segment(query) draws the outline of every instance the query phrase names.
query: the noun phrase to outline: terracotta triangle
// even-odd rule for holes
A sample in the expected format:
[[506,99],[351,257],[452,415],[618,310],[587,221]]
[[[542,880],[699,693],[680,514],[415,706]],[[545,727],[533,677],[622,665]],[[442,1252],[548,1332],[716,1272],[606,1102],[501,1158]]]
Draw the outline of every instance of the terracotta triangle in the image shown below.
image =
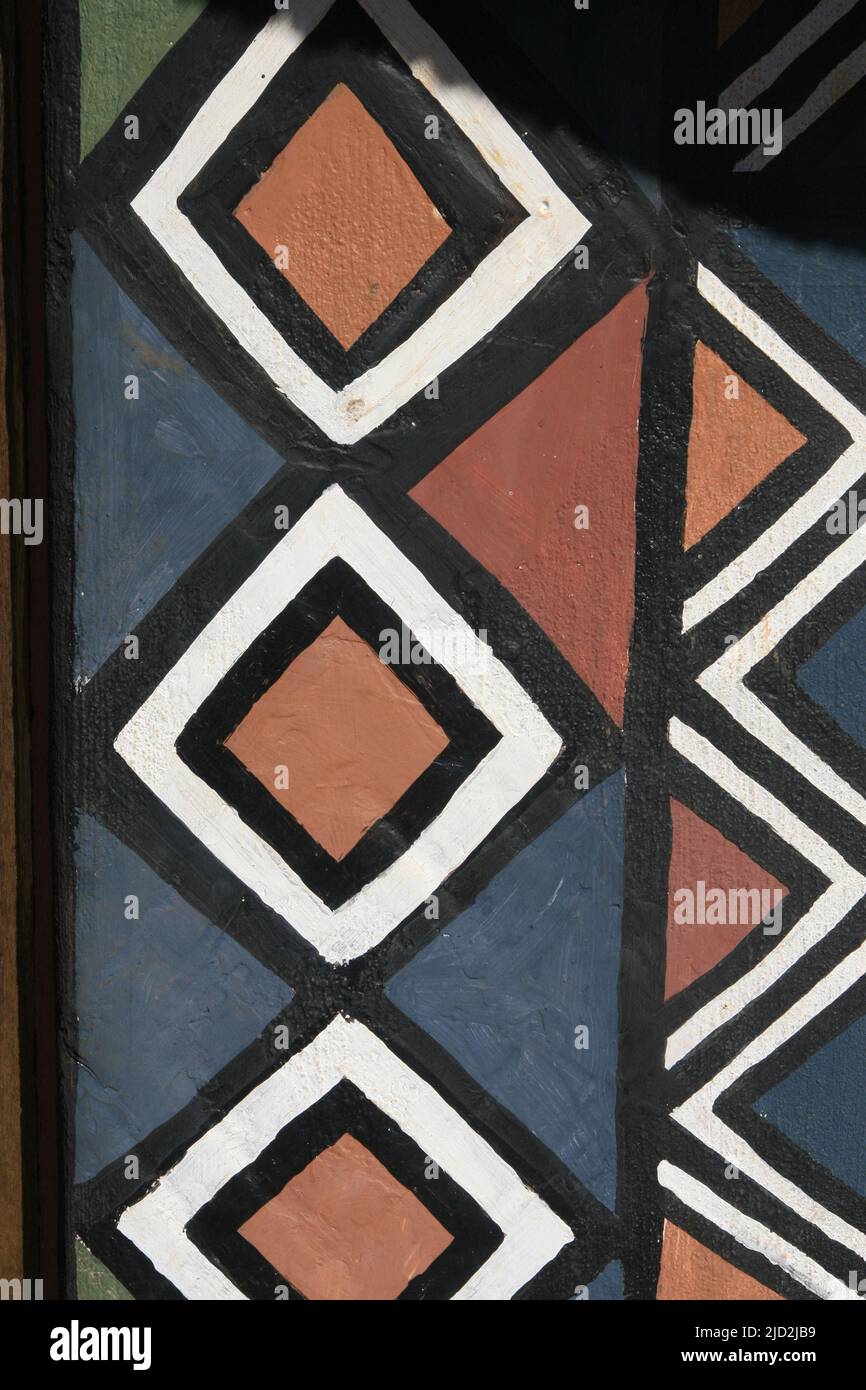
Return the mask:
[[665,1222],[660,1273],[656,1296],[658,1301],[754,1301],[785,1301],[782,1297],[755,1279],[739,1270],[672,1223]]
[[690,548],[706,534],[778,466],[806,442],[805,437],[704,343],[696,344],[693,381],[693,412],[689,444],[686,507],[685,546]]
[[[647,309],[646,286],[642,283],[555,361],[545,372],[460,446],[413,489],[411,496],[507,587],[543,629],[618,724],[622,717],[634,607],[635,497],[642,349]],[[579,530],[577,507],[588,508],[588,527]]]
[[[718,831],[682,804],[672,799],[672,850],[670,864],[667,945],[666,998],[670,998],[714,967],[760,924],[764,915],[744,912],[745,900],[731,900],[731,890],[755,890],[786,894],[788,890],[774,876],[759,866]],[[678,906],[688,905],[688,899],[677,898],[677,894],[688,892],[698,909],[713,889],[722,889],[726,896],[726,917],[747,917],[747,921],[706,922],[707,912],[698,910],[694,916],[705,919],[680,923],[675,920]],[[773,896],[763,900],[771,907],[779,900]]]

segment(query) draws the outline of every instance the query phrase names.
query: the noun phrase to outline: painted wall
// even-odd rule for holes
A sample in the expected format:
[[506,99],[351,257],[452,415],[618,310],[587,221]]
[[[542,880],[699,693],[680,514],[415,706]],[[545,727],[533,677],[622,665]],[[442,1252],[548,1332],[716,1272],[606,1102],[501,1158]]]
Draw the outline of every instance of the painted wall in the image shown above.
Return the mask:
[[[866,764],[862,661],[866,392],[859,221],[862,17],[847,5],[556,3],[294,0],[292,4],[64,3],[52,42],[62,76],[48,103],[59,157],[50,184],[57,280],[53,468],[76,542],[56,577],[69,640],[58,674],[73,772],[62,862],[70,987],[64,1023],[78,1297],[91,1299],[855,1299],[866,1254],[863,1084]],[[736,145],[715,107],[755,109],[757,142]]]

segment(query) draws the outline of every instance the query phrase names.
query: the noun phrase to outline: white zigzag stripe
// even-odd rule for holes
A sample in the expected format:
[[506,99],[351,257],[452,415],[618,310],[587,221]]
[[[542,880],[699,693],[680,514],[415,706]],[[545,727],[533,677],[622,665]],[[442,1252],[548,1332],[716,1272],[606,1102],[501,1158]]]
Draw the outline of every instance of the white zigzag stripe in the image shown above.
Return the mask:
[[[827,844],[699,734],[675,718],[670,725],[671,744],[752,812],[783,836],[829,878],[831,884],[790,934],[749,973],[692,1017],[669,1039],[667,1065],[671,1066],[766,990],[817,942],[827,935],[865,894],[866,880]],[[818,1015],[831,1006],[866,973],[866,946],[864,942],[750,1043],[733,1060],[671,1114],[684,1129],[828,1237],[866,1261],[866,1236],[775,1170],[714,1112],[721,1096],[749,1070],[772,1054]],[[779,1263],[802,1282],[805,1257],[786,1241],[778,1241]],[[725,1214],[736,1218],[732,1226],[717,1222],[739,1239],[751,1235],[756,1224],[721,1202]],[[822,1294],[828,1298],[848,1297],[844,1284],[825,1275],[836,1291]],[[696,1207],[712,1220],[718,1220],[711,1204]],[[747,1237],[743,1243],[755,1248]]]
[[756,96],[769,89],[787,68],[842,18],[854,8],[860,0],[823,0],[784,36],[777,45],[742,74],[720,95],[719,104],[725,107],[748,106]]
[[659,1181],[681,1201],[731,1235],[745,1247],[758,1253],[793,1277],[807,1289],[828,1301],[858,1299],[857,1293],[825,1270],[801,1251],[738,1209],[732,1206],[710,1189],[667,1161],[661,1161],[658,1170]]
[[698,270],[697,287],[702,296],[730,323],[850,433],[853,442],[832,467],[770,527],[684,604],[683,630],[689,632],[748,586],[824,515],[845,491],[854,485],[866,470],[866,418],[711,271],[701,264]]
[[689,1132],[791,1209],[804,1220],[814,1225],[830,1239],[850,1249],[866,1262],[866,1235],[827,1209],[763,1160],[743,1137],[737,1134],[716,1115],[714,1107],[721,1096],[749,1070],[781,1047],[814,1018],[833,1004],[866,973],[866,943],[862,943],[748,1045],[714,1077],[672,1113],[672,1117]]
[[718,701],[745,729],[858,821],[866,826],[866,799],[852,788],[788,728],[744,683],[749,673],[777,647],[780,641],[866,559],[866,528],[862,528],[840,545],[742,638],[701,674],[697,683]]
[[766,790],[749,777],[701,735],[675,718],[670,725],[670,744],[750,812],[791,845],[829,880],[829,886],[790,932],[743,977],[702,1008],[669,1037],[667,1049],[667,1067],[673,1067],[706,1038],[741,1012],[744,1007],[765,992],[812,947],[826,937],[866,893],[866,879],[854,870],[843,857]]
[[[828,886],[785,938],[752,969],[683,1024],[668,1040],[667,1065],[673,1067],[707,1037],[739,1014],[837,926],[866,893],[866,880],[829,844],[696,731],[674,718],[669,729],[673,747],[813,864],[828,879]],[[751,583],[827,512],[834,502],[866,472],[866,418],[705,267],[699,267],[698,289],[714,308],[850,432],[852,444],[829,470],[745,551],[685,603],[683,631],[696,626]],[[855,533],[790,590],[750,631],[709,666],[698,679],[698,683],[754,737],[855,818],[866,825],[866,800],[787,728],[744,683],[747,675],[821,602],[866,560],[866,530]],[[836,1003],[866,972],[866,942],[854,950],[748,1044],[728,1064],[672,1113],[684,1129],[833,1241],[866,1260],[866,1236],[778,1172],[714,1112],[717,1102],[745,1073],[778,1050],[813,1019]],[[684,1201],[748,1247],[759,1251],[808,1288],[826,1299],[851,1299],[858,1294],[795,1248],[679,1170],[662,1163],[658,1178]]]
[[[860,82],[866,73],[866,44],[862,44],[841,63],[824,77],[800,108],[785,121],[783,127],[783,143],[785,148],[807,130]],[[735,166],[735,172],[749,173],[760,172],[775,156],[765,154],[763,147],[758,147]]]
[[[860,0],[821,0],[818,4],[769,51],[731,83],[719,96],[719,105],[727,109],[748,107],[758,95],[767,91],[787,69],[837,23],[855,8]],[[784,144],[786,148],[855,86],[866,70],[866,45],[863,45],[825,76],[802,105],[784,121]],[[772,158],[760,146],[736,165],[736,172],[759,172]]]

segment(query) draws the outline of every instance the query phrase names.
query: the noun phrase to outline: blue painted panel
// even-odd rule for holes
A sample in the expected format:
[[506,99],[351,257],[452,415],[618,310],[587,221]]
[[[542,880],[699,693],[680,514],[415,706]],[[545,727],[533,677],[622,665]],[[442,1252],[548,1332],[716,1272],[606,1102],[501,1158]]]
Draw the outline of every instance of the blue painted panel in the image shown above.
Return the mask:
[[866,747],[866,608],[839,630],[797,673],[798,683],[814,702],[827,711],[846,732],[862,746]]
[[[134,854],[86,815],[77,824],[76,1006],[79,1016],[79,1058],[76,1112],[76,1178],[88,1180],[180,1110],[208,1080],[255,1039],[292,998],[292,988],[266,970],[233,939],[206,920]],[[131,894],[139,898],[139,921],[125,918],[125,901]]]
[[815,1160],[861,1195],[866,1196],[866,1020],[861,1017],[758,1101],[754,1108]]
[[[119,287],[86,242],[76,234],[72,303],[74,334],[74,400],[77,422],[77,467],[75,620],[77,632],[76,674],[89,678],[178,578],[280,469],[282,459],[190,368]],[[124,382],[130,375],[138,378],[139,399],[126,399]]]
[[[398,1006],[456,1057],[463,1067],[532,1130],[603,1201],[613,1208],[616,1190],[616,1139],[617,991],[623,888],[623,828],[624,774],[617,774],[595,789],[520,854],[492,882],[477,900],[387,986],[387,993]],[[575,1028],[589,1026],[588,1049],[575,1048]]]
[[624,1279],[622,1266],[618,1260],[610,1264],[588,1287],[589,1301],[621,1301],[624,1297]]
[[860,361],[866,363],[866,257],[863,252],[834,244],[827,240],[813,244],[783,237],[764,228],[735,230],[734,236],[745,255],[816,323]]

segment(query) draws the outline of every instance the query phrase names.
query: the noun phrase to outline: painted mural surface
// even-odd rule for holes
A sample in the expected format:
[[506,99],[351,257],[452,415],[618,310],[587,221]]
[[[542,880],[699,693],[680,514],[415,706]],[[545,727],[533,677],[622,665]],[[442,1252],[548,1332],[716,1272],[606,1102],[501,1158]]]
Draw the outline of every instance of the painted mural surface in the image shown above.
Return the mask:
[[[123,1299],[855,1299],[866,1284],[866,679],[866,507],[866,275],[851,227],[862,177],[864,7],[825,3],[658,6],[319,0],[249,3],[58,4],[54,127],[62,178],[55,383],[65,405],[55,447],[76,535],[66,615],[75,650],[61,675],[73,767],[64,880],[69,913],[70,1159],[79,1296]],[[802,196],[804,171],[819,169],[824,197]]]

